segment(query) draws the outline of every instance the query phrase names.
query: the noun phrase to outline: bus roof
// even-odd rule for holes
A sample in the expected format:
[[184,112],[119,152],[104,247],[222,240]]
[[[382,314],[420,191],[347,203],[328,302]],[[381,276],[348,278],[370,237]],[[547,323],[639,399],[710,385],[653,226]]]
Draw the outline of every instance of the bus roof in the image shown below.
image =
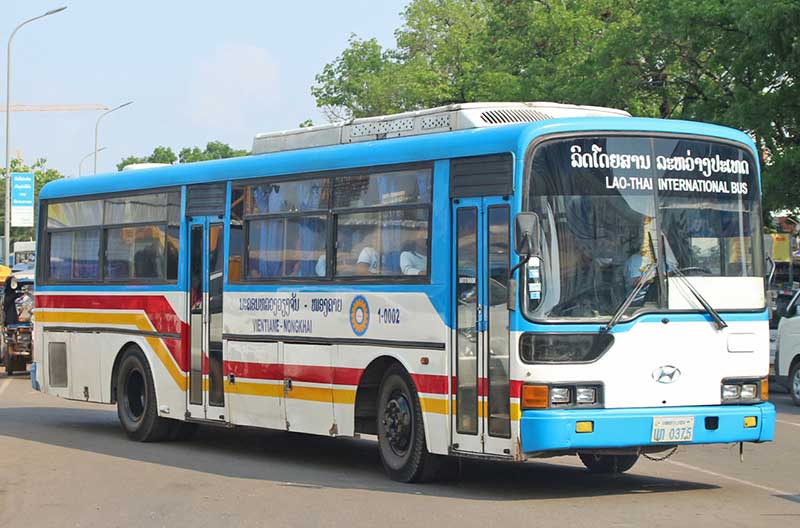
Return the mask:
[[507,152],[515,152],[519,164],[529,143],[538,136],[578,132],[615,132],[668,133],[705,136],[734,141],[747,145],[758,159],[755,145],[748,135],[735,129],[697,122],[641,118],[599,117],[578,117],[545,120],[531,123],[506,125],[457,131],[311,148],[139,170],[127,173],[121,172],[56,180],[45,185],[40,193],[40,199],[52,199],[179,186],[233,180],[316,172],[365,166],[397,164]]

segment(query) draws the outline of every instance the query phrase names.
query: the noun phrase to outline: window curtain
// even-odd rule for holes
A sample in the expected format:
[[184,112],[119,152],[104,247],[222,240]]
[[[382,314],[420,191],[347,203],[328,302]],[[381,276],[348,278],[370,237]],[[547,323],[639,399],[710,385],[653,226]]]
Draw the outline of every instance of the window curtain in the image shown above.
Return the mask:
[[[317,217],[302,217],[299,222],[299,236],[297,242],[298,266],[296,274],[303,277],[316,276],[316,267],[320,254],[324,254],[325,250],[324,240],[319,240],[325,234],[324,222]],[[319,180],[298,183],[299,209],[305,211],[321,209],[322,193],[321,184]]]
[[52,233],[50,236],[50,254],[49,273],[51,279],[62,280],[67,280],[71,278],[72,260],[72,249],[74,233],[69,232],[65,233]]

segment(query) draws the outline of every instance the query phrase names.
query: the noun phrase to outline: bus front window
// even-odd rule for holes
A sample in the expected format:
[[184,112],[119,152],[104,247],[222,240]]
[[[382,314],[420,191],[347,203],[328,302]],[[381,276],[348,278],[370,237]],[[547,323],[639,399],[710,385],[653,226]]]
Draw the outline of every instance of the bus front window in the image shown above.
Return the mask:
[[[624,315],[630,317],[641,311],[695,308],[678,298],[675,269],[695,282],[703,278],[761,277],[760,220],[755,162],[747,151],[729,144],[698,140],[617,136],[562,139],[544,142],[535,149],[529,172],[528,207],[540,215],[542,227],[542,287],[526,294],[528,316],[535,319],[586,319],[607,322],[639,282],[646,281]],[[729,283],[707,280],[700,288],[723,308],[758,309],[764,306],[756,293],[742,298],[743,305],[729,306],[732,301],[714,290],[729,287]],[[654,267],[659,273],[647,273]]]

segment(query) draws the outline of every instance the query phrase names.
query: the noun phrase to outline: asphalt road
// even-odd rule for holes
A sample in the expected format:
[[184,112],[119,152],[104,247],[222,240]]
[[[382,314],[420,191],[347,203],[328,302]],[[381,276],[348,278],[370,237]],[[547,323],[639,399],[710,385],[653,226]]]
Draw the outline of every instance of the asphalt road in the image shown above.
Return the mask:
[[247,429],[202,428],[195,440],[184,443],[144,444],[128,441],[119,426],[114,407],[69,402],[31,391],[29,378],[0,374],[0,527],[131,526],[207,527],[238,526],[419,526],[540,527],[663,526],[671,528],[693,526],[800,527],[800,407],[794,407],[786,394],[773,394],[779,412],[775,443],[745,446],[744,462],[740,464],[737,446],[710,446],[682,449],[666,463],[642,460],[626,475],[611,477],[589,475],[574,456],[520,464],[464,462],[460,479],[435,484],[405,485],[392,482],[383,475],[374,443],[369,440],[335,439]]

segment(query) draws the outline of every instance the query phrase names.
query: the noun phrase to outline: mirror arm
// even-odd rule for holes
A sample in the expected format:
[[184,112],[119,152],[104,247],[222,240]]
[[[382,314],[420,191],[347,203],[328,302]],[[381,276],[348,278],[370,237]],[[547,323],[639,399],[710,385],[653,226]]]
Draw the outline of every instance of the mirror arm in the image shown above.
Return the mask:
[[521,255],[518,263],[512,267],[509,273],[509,279],[513,279],[515,272],[521,268],[530,258],[530,254],[526,254],[528,255]]

